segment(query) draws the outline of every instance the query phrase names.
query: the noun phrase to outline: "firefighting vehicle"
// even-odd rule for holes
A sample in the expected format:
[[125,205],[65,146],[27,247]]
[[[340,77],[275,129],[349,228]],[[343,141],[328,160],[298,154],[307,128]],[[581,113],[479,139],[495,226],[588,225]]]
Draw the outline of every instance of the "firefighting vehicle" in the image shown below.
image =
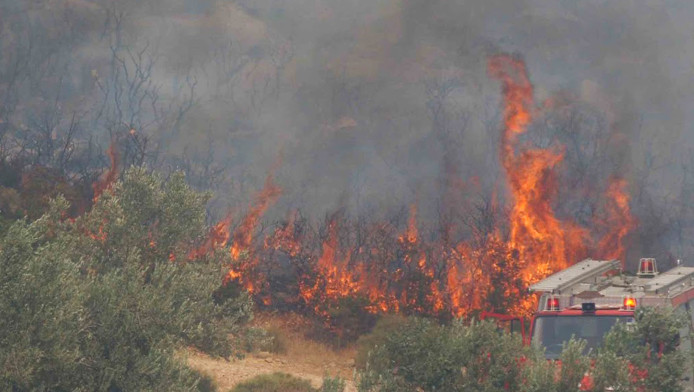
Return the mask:
[[[538,311],[534,314],[530,330],[529,342],[544,347],[546,358],[551,359],[559,358],[563,343],[574,337],[586,341],[588,350],[600,345],[606,333],[617,323],[634,323],[634,312],[640,306],[670,306],[686,313],[690,322],[679,332],[679,348],[691,353],[694,310],[694,267],[679,266],[659,274],[655,258],[640,259],[638,271],[634,276],[623,273],[620,260],[597,260],[587,259],[555,273],[529,287],[530,291],[539,294]],[[687,383],[690,390],[694,387],[694,374],[687,374]],[[693,373],[690,368],[686,373]]]

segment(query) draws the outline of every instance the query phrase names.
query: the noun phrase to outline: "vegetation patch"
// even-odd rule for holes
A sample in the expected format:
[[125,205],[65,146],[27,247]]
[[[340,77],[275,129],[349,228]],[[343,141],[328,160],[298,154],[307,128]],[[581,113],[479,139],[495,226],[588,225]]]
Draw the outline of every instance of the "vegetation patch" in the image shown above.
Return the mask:
[[501,331],[491,322],[474,322],[468,325],[456,320],[449,325],[441,325],[431,320],[412,318],[383,334],[385,324],[376,328],[371,337],[365,337],[361,343],[371,343],[369,355],[358,376],[359,392],[440,391],[462,392],[503,391],[534,392],[557,391],[595,391],[616,390],[645,392],[682,391],[681,381],[686,364],[690,361],[678,348],[678,332],[683,325],[683,316],[668,308],[642,308],[637,311],[635,325],[617,324],[606,337],[603,345],[594,351],[587,351],[585,341],[571,340],[565,344],[559,362],[547,361],[539,348],[522,344],[519,336]]
[[208,197],[189,188],[180,174],[173,175],[166,181],[138,168],[126,171],[122,181],[117,182],[98,199],[90,211],[75,219],[67,219],[68,202],[60,196],[50,202],[48,212],[32,222],[23,219],[10,223],[0,240],[0,390],[15,391],[104,390],[116,392],[146,390],[169,391],[210,391],[215,389],[210,379],[189,368],[174,355],[177,349],[193,347],[210,355],[228,358],[239,350],[228,339],[229,334],[237,334],[251,315],[251,303],[247,295],[226,296],[222,302],[215,299],[212,293],[221,285],[223,273],[213,255],[190,263],[186,257],[187,249],[205,235],[205,205]]
[[386,342],[390,336],[404,326],[408,322],[406,317],[395,315],[386,315],[379,318],[379,319],[373,329],[368,333],[361,336],[357,339],[357,351],[355,359],[355,366],[359,369],[364,369],[367,363],[369,354],[374,348],[382,345]]
[[319,390],[313,388],[308,380],[301,379],[285,373],[277,372],[276,373],[260,375],[239,384],[229,392],[315,392]]
[[286,333],[276,326],[270,326],[266,328],[250,327],[242,335],[242,340],[243,348],[248,352],[260,351],[278,354],[285,354],[287,351],[288,339],[287,341]]

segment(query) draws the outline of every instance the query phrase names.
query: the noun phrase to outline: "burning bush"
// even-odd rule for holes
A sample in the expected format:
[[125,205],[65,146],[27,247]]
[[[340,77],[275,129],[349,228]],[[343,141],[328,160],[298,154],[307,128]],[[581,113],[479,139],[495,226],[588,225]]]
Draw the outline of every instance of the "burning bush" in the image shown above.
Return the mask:
[[[343,209],[328,215],[323,222],[305,219],[296,211],[290,211],[286,220],[266,231],[262,218],[284,193],[271,171],[241,217],[230,213],[210,229],[205,228],[202,214],[195,214],[207,201],[206,195],[189,195],[179,174],[164,183],[154,177],[144,178],[141,169],[132,170],[120,183],[116,181],[129,152],[119,153],[136,134],[134,130],[113,140],[107,152],[110,165],[91,186],[93,211],[76,219],[70,229],[80,234],[72,237],[76,247],[96,256],[80,259],[82,271],[99,274],[139,257],[147,266],[143,273],[147,280],[156,269],[158,261],[182,262],[188,260],[225,265],[224,287],[214,293],[220,305],[226,297],[236,298],[240,291],[248,291],[259,308],[308,313],[336,337],[349,337],[369,328],[376,314],[424,315],[444,320],[473,317],[482,309],[527,316],[535,307],[535,299],[525,291],[528,285],[588,255],[592,257],[623,258],[625,238],[637,223],[631,215],[627,182],[617,173],[604,173],[606,192],[596,192],[590,203],[602,218],[573,220],[571,214],[555,212],[566,150],[558,140],[538,146],[530,142],[533,121],[544,115],[535,104],[533,88],[523,60],[517,56],[502,54],[488,58],[489,75],[501,83],[503,121],[499,143],[499,161],[505,175],[508,206],[500,206],[494,193],[479,212],[465,197],[454,197],[450,194],[463,191],[455,170],[446,174],[446,191],[438,224],[424,226],[418,219],[418,205],[414,203],[400,215],[380,221],[360,216],[350,217]],[[54,171],[34,166],[20,179],[28,194],[21,200],[32,214],[38,215],[49,197],[59,191],[75,200],[74,189]],[[16,192],[0,193],[0,205],[15,205]],[[449,205],[465,199],[464,207]],[[207,237],[198,234],[207,229]],[[131,251],[127,258],[118,256]]]
[[332,342],[337,347],[341,347],[356,340],[357,338],[370,331],[376,323],[378,316],[367,311],[369,303],[368,299],[364,297],[352,296],[348,296],[324,303],[317,310],[318,314],[324,316],[316,321],[315,330],[311,335],[314,337]]
[[[235,228],[228,216],[215,227],[193,258],[229,246],[229,272],[225,281],[245,287],[259,306],[283,310],[304,311],[320,319],[338,336],[350,336],[364,328],[342,328],[358,315],[394,313],[429,316],[445,320],[474,317],[481,309],[527,316],[535,307],[535,299],[525,290],[529,285],[585,257],[624,258],[626,237],[637,223],[631,214],[626,182],[617,173],[613,173],[601,202],[604,218],[580,223],[555,213],[554,206],[560,187],[560,166],[564,159],[564,147],[558,142],[538,147],[527,140],[534,118],[543,114],[535,106],[533,88],[523,60],[517,56],[502,54],[488,58],[489,75],[501,83],[503,119],[498,158],[505,173],[510,202],[507,209],[497,206],[496,196],[480,211],[456,209],[464,217],[460,223],[451,216],[440,217],[440,226],[424,231],[419,226],[416,203],[411,205],[405,228],[403,220],[375,221],[359,217],[352,219],[340,210],[326,217],[324,222],[312,225],[292,214],[274,229],[261,234],[259,228],[261,216],[279,197],[282,191],[271,173]],[[346,316],[347,308],[356,316]]]

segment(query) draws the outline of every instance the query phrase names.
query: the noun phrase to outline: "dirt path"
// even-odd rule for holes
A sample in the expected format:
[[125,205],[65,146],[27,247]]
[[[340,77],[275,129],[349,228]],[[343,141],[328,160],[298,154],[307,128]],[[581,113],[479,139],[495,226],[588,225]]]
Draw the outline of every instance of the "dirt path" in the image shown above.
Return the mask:
[[301,333],[288,326],[286,320],[280,320],[267,317],[258,321],[254,324],[266,327],[271,326],[281,329],[285,339],[286,352],[281,354],[261,352],[248,354],[243,360],[233,359],[229,361],[210,357],[194,351],[188,352],[188,362],[192,367],[209,375],[215,380],[220,392],[226,392],[240,382],[261,374],[277,372],[284,372],[310,381],[315,388],[320,387],[324,375],[339,376],[347,381],[345,392],[356,392],[353,382],[355,350],[353,348],[335,351],[320,343],[305,339]]

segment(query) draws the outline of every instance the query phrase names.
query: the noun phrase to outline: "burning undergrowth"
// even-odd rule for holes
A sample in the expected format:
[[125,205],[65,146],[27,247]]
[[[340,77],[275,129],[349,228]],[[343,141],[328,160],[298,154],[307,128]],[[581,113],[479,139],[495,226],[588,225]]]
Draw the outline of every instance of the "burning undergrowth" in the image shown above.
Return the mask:
[[626,180],[613,175],[602,199],[602,218],[586,226],[558,217],[553,209],[560,185],[557,172],[565,155],[561,145],[538,149],[522,138],[540,110],[535,105],[532,86],[523,61],[515,56],[499,55],[490,58],[488,64],[489,76],[501,82],[503,102],[503,119],[499,158],[505,173],[510,202],[508,208],[491,203],[491,213],[508,217],[507,221],[488,230],[472,230],[466,239],[452,240],[450,235],[441,235],[432,230],[425,232],[419,227],[416,204],[410,206],[406,227],[390,222],[369,222],[349,219],[344,212],[338,211],[326,217],[322,224],[313,225],[297,211],[292,211],[284,221],[260,235],[258,225],[264,213],[282,194],[271,173],[247,212],[235,227],[230,215],[213,227],[199,248],[189,253],[191,259],[202,257],[215,250],[228,249],[230,269],[224,284],[247,290],[261,307],[283,310],[301,311],[316,316],[337,334],[352,335],[340,327],[352,317],[360,317],[368,323],[375,314],[390,313],[425,315],[444,319],[471,316],[482,310],[520,314],[526,314],[534,308],[535,299],[527,294],[528,285],[587,256],[624,259],[626,237],[636,223],[630,212]]
[[[228,273],[214,297],[222,300],[225,294],[247,290],[260,308],[303,313],[319,321],[320,328],[341,339],[355,338],[370,328],[379,314],[421,315],[443,319],[474,316],[482,311],[527,315],[535,307],[535,299],[526,292],[530,284],[585,257],[625,259],[625,238],[637,224],[630,211],[627,182],[614,173],[602,195],[599,217],[585,225],[557,215],[555,208],[561,184],[560,171],[565,154],[565,148],[558,143],[540,149],[524,138],[536,117],[548,109],[535,106],[532,86],[523,61],[517,57],[499,54],[488,60],[489,75],[501,83],[503,104],[499,159],[505,175],[508,205],[500,205],[495,196],[484,206],[482,214],[494,217],[481,224],[468,224],[467,235],[453,235],[460,232],[452,219],[444,219],[437,228],[420,223],[416,202],[403,211],[405,218],[388,221],[351,218],[344,209],[334,212],[318,223],[308,220],[298,211],[291,211],[284,220],[273,227],[261,227],[262,219],[267,210],[281,198],[282,190],[275,180],[273,169],[243,216],[229,212],[194,248],[179,243],[180,251],[160,255],[174,262],[194,261],[224,252]],[[93,185],[93,199],[96,203],[104,192],[109,192],[118,175],[120,159],[116,145],[112,144],[108,151],[112,167]],[[110,219],[104,216],[102,226],[87,233],[104,244],[107,239],[103,227]],[[461,179],[453,178],[455,192],[464,192]],[[154,252],[160,239],[148,238],[150,247]],[[448,197],[457,204],[462,198]],[[449,210],[464,209],[456,204]]]

